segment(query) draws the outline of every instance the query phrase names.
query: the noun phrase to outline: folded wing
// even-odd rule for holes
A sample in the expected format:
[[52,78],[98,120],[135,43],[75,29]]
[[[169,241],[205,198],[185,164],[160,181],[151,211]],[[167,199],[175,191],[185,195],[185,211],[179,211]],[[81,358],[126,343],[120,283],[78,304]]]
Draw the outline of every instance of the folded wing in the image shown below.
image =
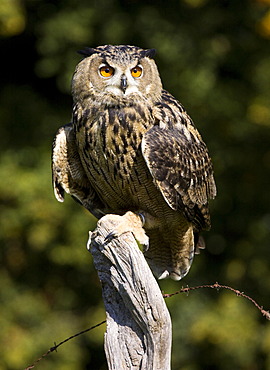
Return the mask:
[[146,132],[143,138],[142,145],[142,151],[144,158],[156,184],[169,206],[174,210],[179,210],[183,211],[188,220],[194,223],[197,227],[198,231],[201,229],[208,229],[210,226],[210,218],[208,208],[208,200],[215,197],[216,193],[216,188],[213,173],[212,165],[206,145],[197,137],[190,132],[187,133],[186,127],[173,127],[169,128],[156,125]]

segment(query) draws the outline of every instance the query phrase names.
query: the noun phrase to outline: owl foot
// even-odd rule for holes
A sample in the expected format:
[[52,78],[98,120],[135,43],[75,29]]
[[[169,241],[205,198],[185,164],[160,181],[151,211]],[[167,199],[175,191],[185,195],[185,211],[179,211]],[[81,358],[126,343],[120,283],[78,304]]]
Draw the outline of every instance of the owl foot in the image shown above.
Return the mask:
[[108,242],[117,237],[125,233],[132,232],[132,233],[139,244],[143,246],[143,251],[147,251],[149,244],[149,239],[145,232],[143,228],[145,221],[144,215],[140,213],[136,214],[130,211],[121,216],[113,215],[116,217],[120,218],[121,221],[116,224],[114,228],[105,238],[105,242]]

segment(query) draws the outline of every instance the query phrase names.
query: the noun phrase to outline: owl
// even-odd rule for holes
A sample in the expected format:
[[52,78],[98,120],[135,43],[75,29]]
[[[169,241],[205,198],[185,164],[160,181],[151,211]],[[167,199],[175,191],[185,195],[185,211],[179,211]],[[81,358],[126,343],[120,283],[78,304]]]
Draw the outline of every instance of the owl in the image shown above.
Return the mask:
[[103,215],[111,213],[121,215],[129,211],[142,217],[145,231],[149,239],[149,244],[144,253],[153,272],[159,278],[171,278],[178,281],[188,273],[195,253],[203,244],[199,232],[210,228],[209,199],[215,198],[216,192],[212,163],[207,148],[193,122],[181,104],[168,92],[164,90],[154,58],[156,50],[124,45],[106,45],[93,48],[86,48],[80,52],[84,57],[76,68],[72,82],[73,110],[72,121],[58,130],[53,145],[52,165],[54,192],[58,201],[63,201],[65,192],[69,194],[100,220]]

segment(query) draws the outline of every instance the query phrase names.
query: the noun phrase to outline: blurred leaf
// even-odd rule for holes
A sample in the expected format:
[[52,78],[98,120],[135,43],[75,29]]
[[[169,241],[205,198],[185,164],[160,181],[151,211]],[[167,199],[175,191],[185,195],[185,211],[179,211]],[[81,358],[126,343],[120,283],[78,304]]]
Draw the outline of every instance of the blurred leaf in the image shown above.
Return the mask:
[[0,7],[0,36],[8,37],[19,34],[24,31],[26,22],[25,18],[25,14],[20,0],[1,0]]

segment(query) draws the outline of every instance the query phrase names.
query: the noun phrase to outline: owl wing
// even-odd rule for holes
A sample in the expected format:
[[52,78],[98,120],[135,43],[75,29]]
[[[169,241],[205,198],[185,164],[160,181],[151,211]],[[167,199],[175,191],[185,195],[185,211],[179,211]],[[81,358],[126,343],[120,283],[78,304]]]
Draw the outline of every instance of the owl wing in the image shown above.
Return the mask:
[[173,210],[182,210],[189,221],[193,222],[197,230],[206,229],[210,228],[210,219],[208,207],[208,199],[216,197],[216,189],[211,160],[208,153],[207,147],[201,139],[198,132],[198,137],[194,135],[197,131],[193,125],[191,133],[184,124],[166,126],[162,123],[159,125],[155,125],[148,131],[144,135],[142,142],[142,151],[144,158],[156,185],[161,192],[165,200]]
[[65,192],[69,194],[91,212],[95,217],[99,218],[104,215],[102,209],[104,206],[93,189],[87,177],[81,162],[79,154],[77,150],[75,135],[72,124],[67,124],[59,129],[53,141],[52,156],[52,176],[54,192],[55,196],[58,201],[63,202]]

